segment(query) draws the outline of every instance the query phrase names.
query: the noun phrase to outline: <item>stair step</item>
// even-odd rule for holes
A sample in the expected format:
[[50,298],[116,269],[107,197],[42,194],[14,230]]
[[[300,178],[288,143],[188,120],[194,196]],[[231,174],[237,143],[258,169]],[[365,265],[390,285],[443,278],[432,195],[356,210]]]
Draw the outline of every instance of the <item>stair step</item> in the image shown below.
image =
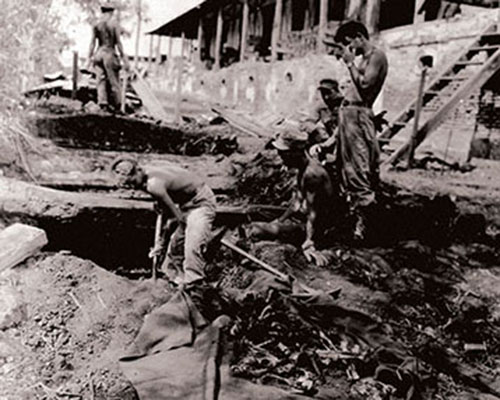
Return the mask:
[[460,61],[456,63],[455,66],[460,66],[477,65],[481,65],[485,63],[482,61]]
[[463,81],[469,79],[465,77],[450,76],[444,76],[440,78],[439,79],[439,80],[446,81]]
[[477,52],[491,50],[496,50],[500,48],[500,45],[485,45],[483,46],[479,46],[470,48],[468,52]]

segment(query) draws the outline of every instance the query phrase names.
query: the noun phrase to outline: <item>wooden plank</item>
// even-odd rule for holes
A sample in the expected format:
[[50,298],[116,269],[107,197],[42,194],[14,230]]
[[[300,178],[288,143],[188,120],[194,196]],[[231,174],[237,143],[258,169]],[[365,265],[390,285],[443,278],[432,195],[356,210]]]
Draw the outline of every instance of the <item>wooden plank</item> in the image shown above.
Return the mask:
[[[493,56],[485,63],[484,67],[479,70],[450,97],[449,101],[442,106],[419,130],[416,139],[416,147],[431,133],[431,131],[444,120],[450,110],[454,108],[458,103],[462,99],[471,92],[471,90],[482,85],[500,68],[500,50],[497,50]],[[401,146],[383,163],[385,165],[394,164],[409,150],[409,144],[406,143]]]
[[217,14],[216,34],[215,43],[215,69],[219,69],[221,65],[220,63],[221,59],[222,36],[223,32],[223,24],[222,7],[219,7]]
[[232,126],[244,133],[250,136],[260,138],[266,138],[268,139],[272,137],[272,134],[265,129],[265,127],[258,125],[247,119],[229,110],[224,110],[216,108],[212,108],[212,111],[218,114],[228,122]]
[[150,115],[155,119],[164,121],[168,121],[168,115],[163,107],[150,88],[146,81],[142,77],[139,72],[135,71],[135,79],[131,80],[131,85],[136,93],[142,101],[144,106]]
[[275,12],[274,16],[272,36],[271,43],[271,60],[274,61],[277,59],[278,49],[278,45],[280,40],[281,32],[282,17],[283,7],[283,0],[276,0],[275,7]]
[[242,17],[241,39],[240,48],[240,61],[243,61],[245,57],[247,42],[248,31],[249,17],[249,6],[248,1],[250,0],[244,0],[243,4]]
[[323,40],[325,37],[325,33],[327,28],[328,20],[328,9],[329,1],[327,0],[320,0],[319,15],[319,38],[318,42],[319,44],[319,48],[323,50],[326,46],[323,44]]
[[37,252],[48,243],[47,237],[44,231],[41,229],[18,223],[8,227],[0,232],[0,272],[14,267],[28,258]]

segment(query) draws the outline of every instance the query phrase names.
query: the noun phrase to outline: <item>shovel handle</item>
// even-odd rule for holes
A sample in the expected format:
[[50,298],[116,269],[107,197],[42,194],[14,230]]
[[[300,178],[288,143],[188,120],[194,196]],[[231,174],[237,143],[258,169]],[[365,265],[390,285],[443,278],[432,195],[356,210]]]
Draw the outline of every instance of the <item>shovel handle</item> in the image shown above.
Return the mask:
[[[163,220],[163,215],[162,213],[158,213],[156,221],[155,230],[154,245],[155,247],[159,246],[161,239]],[[157,276],[157,271],[159,256],[154,256],[153,258],[152,275],[153,280],[156,280]]]

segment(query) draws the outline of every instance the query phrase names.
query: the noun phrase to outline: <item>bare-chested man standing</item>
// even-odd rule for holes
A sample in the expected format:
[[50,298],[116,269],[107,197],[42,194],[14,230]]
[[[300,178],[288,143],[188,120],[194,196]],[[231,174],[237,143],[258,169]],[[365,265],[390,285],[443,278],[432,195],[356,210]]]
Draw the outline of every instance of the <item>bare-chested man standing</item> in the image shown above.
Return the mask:
[[[365,26],[360,22],[350,21],[341,25],[338,29],[335,36],[336,45],[341,48],[341,56],[350,74],[351,82],[344,94],[344,100],[339,111],[339,127],[338,131],[339,149],[339,162],[342,184],[356,217],[356,225],[354,231],[355,239],[361,240],[365,237],[366,214],[367,208],[375,202],[375,190],[379,177],[379,147],[377,142],[372,107],[381,90],[387,74],[388,66],[386,55],[369,41],[369,35]],[[361,56],[360,62],[356,65],[355,56]]]

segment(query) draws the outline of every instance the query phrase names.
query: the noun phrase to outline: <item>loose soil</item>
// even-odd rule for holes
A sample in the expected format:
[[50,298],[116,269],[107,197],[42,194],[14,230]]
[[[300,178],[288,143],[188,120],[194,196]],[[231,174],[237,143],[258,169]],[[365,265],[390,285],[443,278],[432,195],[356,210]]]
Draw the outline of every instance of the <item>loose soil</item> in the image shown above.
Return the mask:
[[[495,399],[463,377],[443,368],[429,355],[429,349],[439,348],[449,357],[451,365],[467,366],[464,371],[491,378],[487,384],[500,391],[500,290],[499,245],[487,206],[482,208],[484,198],[471,194],[464,204],[474,204],[474,208],[464,209],[486,214],[485,224],[474,218],[447,216],[452,225],[420,223],[420,233],[368,247],[351,246],[348,242],[339,241],[329,250],[331,264],[323,269],[308,265],[297,247],[277,242],[252,242],[236,231],[232,233],[234,239],[253,254],[284,272],[291,274],[312,288],[337,292],[339,306],[368,315],[383,326],[388,338],[402,344],[410,356],[420,358],[423,368],[417,370],[423,399]],[[172,291],[163,279],[151,282],[149,261],[143,260],[136,271],[111,271],[65,252],[43,252],[0,276],[0,288],[10,296],[14,305],[11,317],[0,330],[0,399],[136,399],[135,392],[117,368],[117,361],[138,332],[145,315],[170,298]],[[238,351],[232,362],[234,372],[260,383],[276,385],[312,394],[316,390],[328,390],[336,394],[325,398],[366,399],[389,399],[390,388],[373,379],[373,371],[365,365],[354,342],[348,342],[323,320],[322,328],[335,346],[350,354],[350,360],[330,362],[324,357],[324,342],[316,342],[318,329],[307,330],[287,312],[287,303],[278,297],[269,310],[269,319],[261,318],[270,297],[265,292],[249,307],[243,303],[233,307],[233,327],[240,319],[255,323],[255,327],[227,333]],[[230,204],[259,203],[281,205],[290,197],[294,175],[282,170],[273,151],[264,151],[260,141],[238,136],[239,153],[195,156],[136,154],[151,163],[175,162],[209,176],[210,184],[220,181],[219,200]],[[37,141],[41,154],[30,154],[33,169],[47,184],[64,183],[73,190],[83,189],[77,184],[85,176],[98,179],[94,191],[115,192],[105,168],[119,152],[58,148],[45,141]],[[250,264],[222,248],[209,268],[212,282],[227,295],[246,288],[257,278]],[[391,182],[406,188],[407,200],[418,199],[417,204],[437,204],[421,202],[424,185],[401,174]],[[419,216],[432,220],[440,208],[424,208],[421,214],[398,214],[394,219]],[[446,171],[435,175],[427,174],[426,182],[443,183],[452,176]],[[2,165],[5,175],[20,177],[20,167]],[[384,230],[403,232],[403,226],[384,220]],[[473,221],[477,222],[474,235],[463,234]],[[465,185],[458,183],[448,194],[454,196],[453,190],[462,190]],[[434,232],[441,240],[435,241],[425,233]],[[278,360],[279,368],[268,363],[269,359]],[[394,399],[404,398],[399,387]],[[452,228],[447,236],[445,227]]]

